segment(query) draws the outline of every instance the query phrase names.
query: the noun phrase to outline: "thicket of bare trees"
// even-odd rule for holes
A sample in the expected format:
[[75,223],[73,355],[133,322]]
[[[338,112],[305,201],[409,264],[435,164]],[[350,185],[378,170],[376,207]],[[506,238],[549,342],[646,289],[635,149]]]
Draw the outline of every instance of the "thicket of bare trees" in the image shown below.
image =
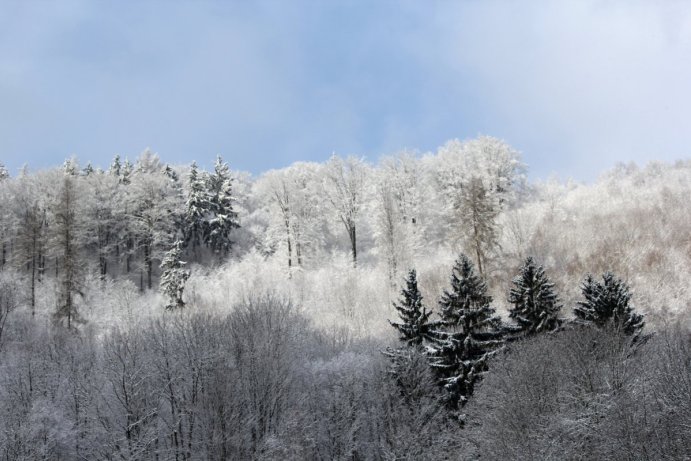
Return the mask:
[[319,331],[289,303],[268,295],[243,302],[226,315],[177,312],[125,329],[114,328],[99,337],[87,327],[78,335],[24,319],[15,319],[0,352],[0,459],[460,459],[681,459],[691,450],[691,345],[688,332],[672,326],[659,331],[645,343],[632,348],[629,336],[612,330],[581,326],[516,342],[489,361],[489,370],[467,406],[464,427],[451,416],[425,356],[417,348],[390,373],[389,358],[381,353],[381,342]]
[[577,328],[551,335],[542,335],[519,344],[493,362],[492,370],[480,386],[467,410],[473,416],[467,432],[478,459],[684,459],[691,450],[691,339],[687,331],[672,327],[660,331],[642,347],[631,349],[630,337],[622,331],[616,332],[592,328]]
[[414,397],[402,395],[387,371],[387,363],[377,345],[318,332],[288,302],[262,296],[238,306],[226,316],[172,314],[129,330],[112,329],[100,340],[88,331],[76,336],[63,329],[48,329],[29,322],[14,326],[15,332],[2,353],[3,372],[0,379],[0,459],[353,459],[379,459],[410,456],[418,458],[443,456],[444,450],[456,442],[439,409],[435,387],[423,368],[417,385],[425,391]]

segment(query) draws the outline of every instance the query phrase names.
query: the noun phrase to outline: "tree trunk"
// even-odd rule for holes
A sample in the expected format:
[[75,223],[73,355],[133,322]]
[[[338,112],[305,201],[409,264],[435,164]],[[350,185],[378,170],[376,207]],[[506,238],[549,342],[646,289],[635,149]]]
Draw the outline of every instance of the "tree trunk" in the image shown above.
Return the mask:
[[357,255],[356,232],[356,228],[355,224],[351,222],[349,228],[349,234],[351,243],[351,247],[353,262],[353,266],[356,267],[357,265]]

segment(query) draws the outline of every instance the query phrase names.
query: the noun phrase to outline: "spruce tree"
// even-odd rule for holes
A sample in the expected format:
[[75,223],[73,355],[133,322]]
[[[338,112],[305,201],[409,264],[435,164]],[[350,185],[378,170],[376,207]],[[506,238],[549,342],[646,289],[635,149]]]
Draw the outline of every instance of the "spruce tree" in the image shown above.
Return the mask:
[[131,176],[133,172],[134,168],[133,164],[126,158],[121,170],[120,179],[120,183],[124,185],[129,185],[131,182]]
[[508,302],[513,305],[508,314],[517,324],[516,331],[523,335],[527,336],[546,331],[552,331],[559,328],[561,322],[557,315],[562,307],[554,290],[554,285],[546,276],[542,267],[536,264],[532,257],[528,257],[525,261],[518,276],[514,278],[512,287],[509,293]]
[[9,178],[11,176],[10,175],[7,169],[3,163],[0,163],[0,181],[2,181]]
[[88,162],[86,166],[83,168],[82,173],[84,176],[88,176],[94,173],[96,171],[95,170],[92,165],[91,162]]
[[185,303],[182,298],[185,284],[190,275],[189,271],[183,268],[186,263],[181,261],[182,245],[181,241],[177,240],[169,251],[165,255],[161,265],[162,273],[160,281],[160,291],[167,297],[168,302],[165,308],[170,310],[184,307]]
[[454,265],[451,278],[451,289],[444,292],[439,304],[441,315],[440,328],[433,332],[434,340],[430,359],[432,367],[436,370],[441,382],[449,393],[449,403],[452,408],[463,406],[474,391],[474,386],[487,370],[487,360],[502,346],[502,334],[501,321],[490,304],[492,300],[488,294],[485,282],[476,274],[472,263],[465,255],[461,255]]
[[108,173],[111,175],[119,178],[121,174],[121,169],[122,167],[120,159],[120,156],[116,154],[110,166],[109,165]]
[[387,348],[384,352],[392,361],[390,372],[394,377],[400,391],[407,401],[417,401],[425,396],[421,393],[425,379],[430,375],[423,372],[429,372],[426,362],[426,355],[423,347],[424,343],[433,340],[432,332],[439,322],[430,321],[431,312],[425,308],[422,302],[423,298],[418,288],[416,270],[411,270],[406,280],[406,286],[401,290],[402,299],[397,303],[392,303],[399,316],[400,322],[388,321],[398,332],[402,345],[397,348]]
[[206,228],[206,219],[210,212],[210,202],[208,194],[206,190],[206,183],[205,179],[198,169],[195,161],[191,166],[188,178],[189,188],[186,203],[186,219],[185,246],[191,246],[194,251],[203,241]]
[[423,341],[432,339],[431,332],[436,323],[429,320],[432,313],[425,308],[422,303],[423,298],[418,288],[417,279],[415,270],[411,270],[406,281],[406,287],[401,290],[402,299],[398,302],[393,304],[399,315],[400,322],[389,322],[399,333],[399,339],[407,347],[417,347],[422,346]]
[[206,227],[206,242],[213,251],[221,256],[227,255],[233,245],[230,239],[230,234],[232,230],[239,227],[237,219],[237,214],[233,208],[234,198],[232,192],[232,180],[228,166],[219,155],[216,161],[214,174],[209,177],[210,209],[212,216]]
[[601,283],[595,280],[589,273],[581,286],[584,300],[578,302],[574,310],[576,318],[584,322],[593,323],[601,327],[610,327],[621,330],[627,335],[637,337],[644,326],[643,316],[635,312],[630,303],[631,296],[628,285],[608,271],[603,274]]

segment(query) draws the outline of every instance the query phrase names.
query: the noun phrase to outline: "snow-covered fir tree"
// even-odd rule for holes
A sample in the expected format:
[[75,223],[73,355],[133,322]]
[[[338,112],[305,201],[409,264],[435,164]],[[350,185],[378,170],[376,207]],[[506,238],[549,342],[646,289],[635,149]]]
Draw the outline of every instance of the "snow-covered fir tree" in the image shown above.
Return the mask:
[[436,327],[438,322],[431,322],[430,319],[432,312],[427,310],[422,303],[423,298],[418,288],[417,276],[415,270],[411,270],[406,280],[406,287],[401,290],[402,299],[398,302],[393,304],[400,318],[399,322],[388,321],[399,333],[399,339],[407,347],[417,347],[422,345],[424,341],[428,341],[432,339],[431,332]]
[[110,166],[109,165],[108,173],[113,176],[120,178],[122,165],[121,164],[120,156],[116,154]]
[[188,179],[188,193],[185,206],[186,210],[185,219],[186,219],[185,242],[185,246],[190,246],[194,252],[203,242],[205,232],[207,215],[210,215],[210,202],[208,194],[206,190],[206,181],[203,172],[199,171],[196,162],[193,162],[190,168]]
[[449,403],[452,408],[463,406],[474,391],[474,386],[487,370],[487,361],[503,344],[501,321],[490,304],[492,299],[487,293],[486,283],[475,273],[473,263],[462,253],[453,268],[451,279],[451,289],[444,291],[439,303],[441,315],[440,328],[432,332],[434,339],[430,354],[431,364],[438,374],[441,382],[449,393]]
[[528,257],[524,262],[519,275],[513,279],[508,299],[512,307],[509,311],[509,315],[518,325],[513,329],[522,335],[532,335],[540,332],[556,330],[560,325],[559,312],[562,307],[554,290],[554,285],[547,277],[542,266],[537,265],[532,257]]
[[126,158],[124,163],[122,166],[120,176],[120,181],[123,185],[127,185],[131,183],[131,176],[133,172],[134,168],[133,164]]
[[210,175],[208,179],[208,186],[211,216],[206,227],[206,236],[205,240],[211,249],[216,253],[222,256],[227,255],[233,245],[230,239],[230,233],[239,226],[237,214],[233,208],[233,204],[234,200],[232,188],[232,179],[228,165],[222,160],[221,156],[217,156],[214,174]]
[[0,163],[0,181],[2,181],[9,178],[11,176],[10,175],[7,169],[4,164]]
[[589,273],[581,286],[582,294],[585,299],[578,302],[574,310],[575,317],[582,322],[593,323],[599,326],[609,326],[622,331],[628,335],[638,336],[645,323],[641,314],[636,313],[630,304],[631,294],[628,285],[608,271],[603,274],[601,283],[596,280]]
[[174,184],[178,184],[179,178],[179,177],[176,171],[168,164],[166,164],[163,171],[165,176],[169,178]]
[[185,303],[182,298],[186,282],[191,273],[183,267],[187,264],[181,260],[182,250],[182,240],[177,240],[173,245],[171,249],[166,253],[160,266],[162,271],[160,282],[160,291],[167,299],[166,309],[170,310],[184,307]]
[[73,176],[77,176],[79,173],[79,166],[77,158],[73,156],[64,161],[63,165],[63,169],[64,173]]
[[92,165],[91,162],[88,162],[86,166],[83,168],[82,173],[84,176],[88,176],[94,173],[96,171],[95,170]]
[[[423,298],[418,288],[416,271],[411,269],[406,280],[406,285],[401,291],[401,300],[392,304],[400,316],[398,322],[388,321],[398,332],[401,346],[396,348],[389,347],[383,352],[392,361],[390,372],[395,379],[400,392],[410,401],[419,401],[428,392],[421,392],[425,377],[430,377],[426,351],[423,345],[433,340],[433,332],[440,322],[429,320],[433,312],[426,309],[422,302]],[[428,383],[433,385],[433,379]]]

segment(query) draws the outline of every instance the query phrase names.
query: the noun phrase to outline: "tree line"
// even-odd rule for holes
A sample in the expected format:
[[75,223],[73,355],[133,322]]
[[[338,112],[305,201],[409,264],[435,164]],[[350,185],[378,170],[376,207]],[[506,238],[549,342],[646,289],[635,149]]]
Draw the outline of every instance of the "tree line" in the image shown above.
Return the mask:
[[[403,298],[393,305],[399,316],[399,321],[390,323],[398,332],[402,346],[384,352],[392,359],[394,376],[408,369],[412,355],[423,355],[445,391],[445,398],[450,409],[456,412],[463,408],[473,393],[476,385],[487,372],[489,361],[511,343],[541,334],[550,334],[575,325],[592,325],[630,336],[632,346],[638,345],[645,336],[641,336],[645,322],[642,315],[636,312],[630,304],[631,297],[628,286],[610,272],[603,273],[601,282],[588,275],[581,285],[582,299],[573,310],[575,320],[567,322],[560,317],[561,305],[552,283],[532,257],[526,258],[520,270],[520,274],[514,278],[508,295],[510,324],[503,322],[492,306],[492,297],[487,294],[487,285],[475,271],[472,261],[462,253],[452,268],[450,289],[444,291],[438,302],[438,319],[432,319],[433,312],[425,307],[419,289],[415,270],[410,271],[401,294]],[[398,377],[403,383],[407,379]]]

